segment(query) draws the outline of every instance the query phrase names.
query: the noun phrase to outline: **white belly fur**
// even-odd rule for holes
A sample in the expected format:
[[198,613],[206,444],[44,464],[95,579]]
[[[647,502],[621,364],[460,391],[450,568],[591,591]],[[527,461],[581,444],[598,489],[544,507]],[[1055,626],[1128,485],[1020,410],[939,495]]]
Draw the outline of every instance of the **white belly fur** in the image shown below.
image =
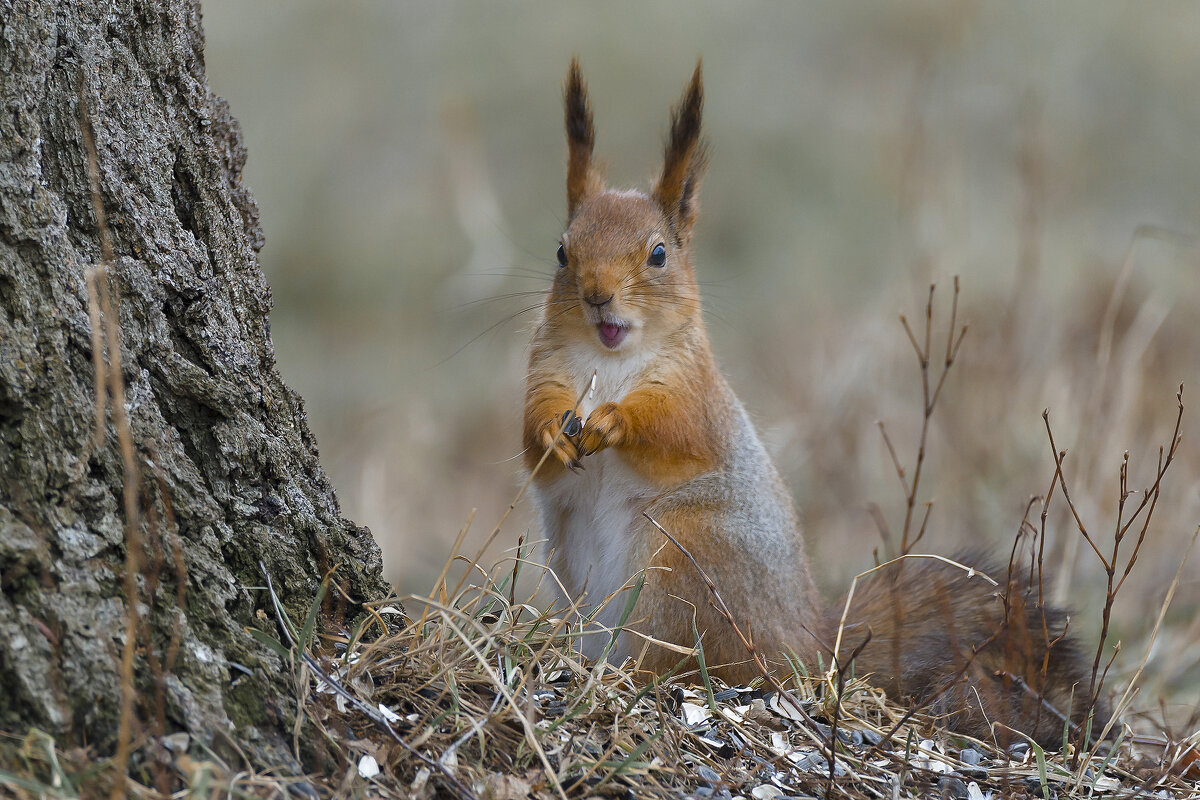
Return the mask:
[[[534,499],[540,509],[548,555],[568,596],[558,598],[567,603],[577,600],[586,591],[584,606],[594,608],[627,583],[641,567],[633,537],[642,522],[641,513],[657,491],[611,451],[602,451],[583,459],[584,470],[578,473],[565,472],[552,483],[535,486]],[[581,416],[585,418],[600,404],[622,400],[654,358],[652,353],[624,356],[596,352],[590,348],[567,352],[567,363],[577,389],[582,395],[596,372],[595,392],[581,403]],[[617,625],[627,603],[628,593],[620,593],[594,619],[606,628]],[[595,634],[583,637],[582,652],[591,659],[598,656],[609,638]],[[620,658],[626,648],[619,646],[614,656]]]

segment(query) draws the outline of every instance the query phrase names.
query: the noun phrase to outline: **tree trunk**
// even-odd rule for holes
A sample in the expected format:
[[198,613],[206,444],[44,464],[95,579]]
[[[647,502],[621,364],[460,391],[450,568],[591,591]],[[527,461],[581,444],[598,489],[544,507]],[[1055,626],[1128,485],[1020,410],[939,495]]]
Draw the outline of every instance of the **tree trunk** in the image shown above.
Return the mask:
[[[382,596],[381,559],[369,532],[342,518],[299,400],[276,371],[269,325],[270,294],[255,259],[262,242],[256,207],[239,180],[245,156],[236,121],[206,83],[199,7],[188,0],[0,1],[0,471],[0,731],[49,730],[62,742],[86,743],[102,753],[116,749],[122,708],[122,658],[132,658],[133,720],[125,729],[153,736],[181,730],[222,750],[232,736],[259,766],[287,758],[295,706],[280,660],[244,631],[250,625],[275,632],[260,559],[294,618],[308,607],[328,569],[353,601]],[[125,650],[132,621],[136,647]],[[137,595],[136,615],[125,601]]]

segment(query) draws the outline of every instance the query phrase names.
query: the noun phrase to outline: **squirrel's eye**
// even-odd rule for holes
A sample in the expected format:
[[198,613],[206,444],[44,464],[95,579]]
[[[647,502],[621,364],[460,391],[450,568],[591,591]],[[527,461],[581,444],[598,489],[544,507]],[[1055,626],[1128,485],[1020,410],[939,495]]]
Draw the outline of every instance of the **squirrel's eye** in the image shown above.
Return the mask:
[[649,265],[656,267],[661,267],[665,265],[666,257],[666,252],[664,244],[660,243],[654,247],[648,259]]
[[568,262],[564,247],[560,244],[556,252],[556,257],[560,267],[565,267]]

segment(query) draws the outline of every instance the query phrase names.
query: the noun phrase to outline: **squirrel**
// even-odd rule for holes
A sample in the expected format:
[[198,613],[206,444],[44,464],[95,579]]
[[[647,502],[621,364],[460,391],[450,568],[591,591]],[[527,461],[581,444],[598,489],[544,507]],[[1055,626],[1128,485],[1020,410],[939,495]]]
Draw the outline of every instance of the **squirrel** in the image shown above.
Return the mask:
[[[1047,746],[1061,740],[1067,713],[1077,725],[1087,707],[1089,678],[1077,645],[1066,633],[1066,613],[1020,602],[1028,580],[999,589],[976,575],[933,558],[905,560],[881,570],[857,588],[842,627],[843,603],[824,605],[814,583],[793,501],[744,408],[714,360],[706,333],[691,246],[700,180],[707,160],[701,129],[703,90],[700,63],[672,114],[661,173],[649,192],[609,189],[593,156],[595,132],[588,94],[577,59],[572,59],[564,87],[567,144],[567,224],[556,253],[558,265],[530,350],[524,411],[525,461],[546,539],[547,563],[557,577],[564,600],[612,598],[638,573],[646,576],[634,612],[609,654],[616,660],[636,656],[641,669],[660,676],[674,668],[699,631],[705,660],[711,672],[734,685],[760,674],[745,646],[712,603],[704,578],[681,549],[668,542],[649,517],[678,540],[717,587],[732,616],[750,628],[756,650],[769,658],[790,651],[809,665],[828,658],[841,626],[843,659],[857,648],[853,670],[898,700],[924,703],[962,734],[1008,740],[1012,728]],[[595,611],[594,621],[614,630],[626,606],[620,595]],[[580,645],[585,655],[596,657],[611,643],[593,635]]]

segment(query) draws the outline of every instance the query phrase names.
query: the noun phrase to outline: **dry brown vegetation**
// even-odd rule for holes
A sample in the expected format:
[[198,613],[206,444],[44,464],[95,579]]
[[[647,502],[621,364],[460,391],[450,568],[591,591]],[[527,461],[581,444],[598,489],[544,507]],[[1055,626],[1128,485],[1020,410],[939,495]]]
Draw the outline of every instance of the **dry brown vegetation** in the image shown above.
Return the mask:
[[[1187,568],[1190,545],[1181,551],[1145,641],[1121,648],[1107,646],[1112,612],[1153,528],[1168,475],[1180,452],[1184,402],[1179,388],[1173,426],[1142,492],[1131,490],[1128,453],[1119,461],[1115,517],[1108,536],[1080,511],[1081,501],[1047,415],[1049,490],[1028,501],[1010,551],[1008,593],[1016,571],[1029,570],[1029,593],[1004,602],[1044,604],[1047,531],[1058,505],[1109,579],[1102,602],[1075,616],[1077,628],[1100,622],[1092,685],[1082,703],[1104,698],[1116,705],[1114,721],[1101,732],[1064,725],[1061,752],[1047,752],[1031,741],[1009,746],[969,738],[949,732],[920,706],[896,704],[853,673],[853,653],[816,665],[788,660],[783,670],[742,636],[764,675],[746,686],[730,687],[707,675],[701,637],[669,676],[648,681],[634,663],[584,662],[574,649],[579,636],[616,637],[545,599],[556,577],[536,561],[536,544],[522,540],[487,570],[480,561],[523,499],[525,483],[473,558],[458,554],[472,520],[467,520],[430,594],[374,601],[351,629],[322,614],[323,596],[315,598],[304,620],[289,619],[264,569],[264,580],[275,611],[252,633],[292,668],[298,715],[293,747],[311,773],[302,776],[258,771],[145,728],[115,756],[98,760],[86,749],[63,752],[40,731],[0,742],[0,787],[17,797],[131,796],[260,797],[278,796],[547,798],[590,797],[967,797],[1198,797],[1198,718],[1134,713],[1155,637],[1182,635],[1161,627]],[[923,388],[921,433],[911,461],[883,437],[904,491],[898,553],[909,554],[927,531],[928,506],[915,525],[920,465],[926,463],[926,436],[963,334],[955,326],[958,298],[955,291],[942,369],[930,371],[936,309],[931,288],[921,329],[902,322],[918,360]],[[622,623],[636,619],[641,577],[634,575],[623,591],[604,600],[624,608]],[[886,551],[895,547],[882,512],[876,514]],[[1116,680],[1109,671],[1119,654],[1132,662],[1118,671],[1133,676]],[[714,604],[723,607],[718,586],[710,585]],[[740,630],[749,626],[727,614],[727,622]]]
[[[553,271],[564,178],[559,80],[572,53],[581,55],[606,116],[598,144],[613,157],[613,182],[637,185],[657,157],[667,107],[700,52],[707,64],[713,161],[702,192],[696,256],[713,347],[796,497],[824,595],[836,598],[882,547],[873,507],[899,537],[907,509],[877,419],[910,471],[923,422],[909,339],[894,318],[906,311],[918,329],[929,282],[936,282],[944,322],[954,273],[962,276],[959,320],[971,326],[927,432],[928,457],[914,501],[914,531],[933,500],[920,549],[949,553],[971,545],[1006,553],[1031,496],[1046,494],[1055,469],[1041,414],[1048,409],[1072,498],[1090,527],[1114,522],[1123,452],[1129,450],[1129,489],[1152,486],[1158,444],[1169,442],[1178,384],[1200,385],[1200,282],[1195,281],[1196,91],[1195,9],[1089,6],[1075,17],[1030,17],[1005,4],[783,7],[762,3],[683,14],[676,5],[598,10],[585,26],[566,8],[483,9],[447,1],[430,14],[431,30],[382,8],[337,16],[342,38],[315,52],[294,43],[333,24],[319,3],[298,1],[284,9],[207,4],[210,73],[245,125],[251,154],[247,178],[263,205],[269,244],[262,255],[278,304],[272,320],[282,371],[303,397],[347,516],[371,528],[401,593],[428,586],[472,507],[483,521],[500,517],[520,480],[519,414],[528,328]],[[1200,514],[1200,457],[1186,433],[1137,564],[1112,612],[1109,640],[1138,653]],[[1185,574],[1143,676],[1139,705],[1186,719],[1200,694],[1200,582]],[[1108,579],[1058,495],[1046,522],[1045,560],[1055,575],[1049,599],[1080,612],[1074,631],[1095,643]],[[513,511],[500,545],[539,535],[525,506]],[[1138,661],[1121,656],[1111,669],[1126,679]],[[465,544],[473,553],[490,527],[470,530]]]
[[[473,580],[455,589],[443,575],[428,597],[403,598],[411,615],[401,613],[394,601],[382,600],[351,630],[320,630],[318,596],[305,620],[289,620],[278,602],[275,620],[264,618],[257,634],[291,664],[301,713],[296,748],[313,767],[309,776],[286,776],[186,751],[186,742],[142,740],[127,791],[137,797],[162,797],[151,786],[170,787],[177,797],[480,797],[493,798],[741,796],[761,799],[795,796],[858,797],[1200,797],[1194,773],[1196,734],[1183,741],[1159,742],[1122,732],[1112,749],[1071,750],[1049,753],[1030,743],[1004,747],[948,733],[918,709],[898,706],[846,670],[811,671],[801,664],[745,687],[727,687],[681,659],[677,673],[649,683],[636,677],[630,664],[580,662],[573,649],[579,636],[612,636],[613,632],[572,621],[566,609],[543,609],[538,597],[515,594],[519,573],[532,570],[542,586],[554,577],[530,561],[523,545],[488,570],[472,566]],[[16,797],[90,797],[114,787],[115,760],[94,761],[85,750],[61,752],[41,733],[0,743],[0,786]],[[608,601],[636,608],[637,579]],[[300,727],[310,748],[300,752]]]
[[[878,531],[909,529],[924,550],[949,553],[965,542],[1017,549],[1055,574],[1046,599],[1073,607],[1072,630],[1096,650],[1098,693],[1130,706],[1119,716],[1117,748],[1050,753],[963,740],[843,672],[797,669],[775,675],[796,705],[766,683],[728,689],[685,667],[660,683],[637,683],[627,665],[582,663],[572,655],[572,639],[587,634],[542,601],[549,576],[536,566],[535,540],[512,546],[531,519],[519,503],[498,538],[505,555],[487,570],[452,555],[429,597],[405,596],[406,617],[384,602],[353,631],[293,619],[292,643],[281,619],[263,619],[259,636],[275,640],[294,672],[304,734],[318,740],[309,777],[283,776],[139,735],[132,743],[130,796],[153,797],[160,787],[179,796],[516,797],[795,795],[886,797],[997,796],[1195,797],[1200,654],[1200,581],[1186,555],[1200,519],[1200,458],[1187,409],[1176,445],[1176,392],[1181,381],[1194,398],[1200,338],[1196,240],[1122,207],[1106,244],[1095,245],[1065,196],[1099,184],[1073,140],[1030,111],[1018,140],[987,173],[990,205],[972,215],[954,212],[968,192],[954,171],[977,165],[971,143],[987,137],[929,100],[973,28],[968,13],[941,26],[945,8],[932,6],[895,36],[876,28],[852,54],[872,53],[873,73],[893,76],[857,101],[901,121],[864,145],[882,163],[858,178],[871,193],[896,200],[896,215],[797,193],[856,163],[796,139],[809,113],[826,114],[862,88],[836,69],[821,76],[839,102],[795,103],[784,140],[754,140],[756,150],[813,151],[803,169],[741,159],[726,121],[706,196],[713,231],[699,254],[715,343],[797,497],[826,594],[834,597],[888,551]],[[510,314],[487,302],[471,316],[443,312],[466,257],[438,248],[483,231],[485,277],[484,300],[512,292],[513,312],[534,304],[549,277],[528,265],[548,265],[561,168],[544,141],[530,157],[508,158],[536,124],[497,134],[514,98],[496,91],[482,109],[484,131],[447,112],[448,161],[461,172],[455,193],[492,197],[491,169],[514,218],[547,220],[534,244],[495,236],[503,219],[469,220],[449,200],[403,219],[399,200],[364,221],[338,216],[361,212],[324,187],[278,190],[328,203],[293,215],[295,230],[270,228],[266,259],[281,305],[276,329],[285,371],[305,394],[350,515],[376,529],[405,588],[438,571],[467,507],[498,518],[512,495],[523,332],[502,326],[434,372],[427,367]],[[63,751],[37,732],[0,740],[0,792],[21,797],[103,796],[119,789],[116,764],[85,750]],[[971,327],[933,416],[911,369],[912,343],[892,314],[922,307],[929,282],[963,273],[958,319]],[[847,303],[834,275],[862,229],[896,223],[902,243],[856,249],[845,261],[890,257],[876,272],[847,270],[846,283],[887,279],[861,302]],[[341,232],[385,229],[384,265],[368,276],[351,271]],[[1146,51],[1162,52],[1194,84],[1183,48],[1160,46],[1164,32],[1190,30],[1148,14]],[[565,54],[538,78],[548,120],[557,121],[555,84]],[[1143,124],[1155,115],[1105,110],[1095,130]],[[431,358],[401,350],[416,335],[455,342]],[[1115,186],[1133,174],[1103,150]],[[546,172],[533,190],[504,170]],[[817,229],[837,217],[854,223],[821,240]],[[464,545],[474,554],[490,528],[474,526]],[[985,227],[985,259],[963,227]],[[250,118],[252,169],[264,159]],[[285,152],[283,170],[302,176],[301,159]],[[327,251],[302,238],[300,226],[316,230]],[[761,48],[761,75],[781,51]],[[926,446],[919,486],[914,475],[919,441]],[[1140,50],[1126,41],[1101,61]],[[655,122],[633,118],[641,142]],[[690,63],[696,46],[689,39],[678,63]],[[483,136],[504,158],[484,158]],[[1190,164],[1175,164],[1190,193]],[[314,305],[341,296],[343,309]],[[442,175],[410,181],[422,190]],[[234,103],[245,120],[255,103]]]

